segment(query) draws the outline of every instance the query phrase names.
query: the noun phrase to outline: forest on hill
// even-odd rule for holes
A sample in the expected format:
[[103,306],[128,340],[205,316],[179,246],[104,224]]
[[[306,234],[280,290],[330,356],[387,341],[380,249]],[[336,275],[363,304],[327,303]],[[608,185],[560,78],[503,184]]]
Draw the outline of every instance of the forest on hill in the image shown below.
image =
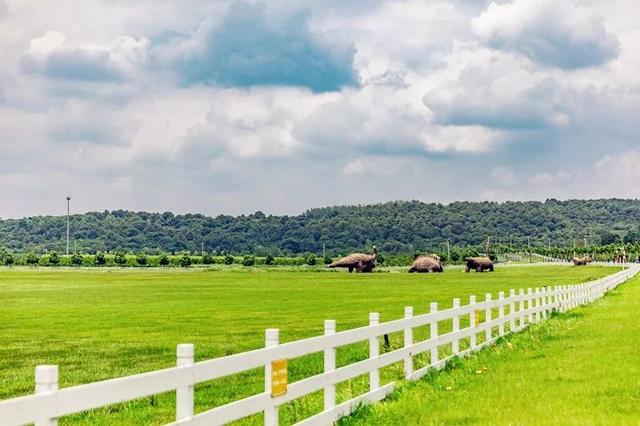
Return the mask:
[[[250,215],[210,217],[198,214],[175,215],[169,212],[161,213],[134,212],[121,210],[71,215],[71,250],[85,253],[106,252],[119,250],[153,253],[186,251],[266,255],[295,255],[305,253],[321,254],[324,247],[328,256],[356,250],[368,250],[372,244],[377,244],[381,251],[391,254],[441,250],[446,240],[453,246],[481,246],[489,236],[493,243],[511,244],[515,247],[554,245],[562,246],[589,244],[608,244],[625,241],[632,243],[640,242],[640,201],[619,199],[579,200],[562,201],[551,199],[544,202],[457,202],[446,204],[402,201],[371,205],[329,207],[312,209],[295,216],[266,215],[260,211]],[[38,216],[19,219],[0,220],[0,246],[16,252],[65,251],[66,216]]]

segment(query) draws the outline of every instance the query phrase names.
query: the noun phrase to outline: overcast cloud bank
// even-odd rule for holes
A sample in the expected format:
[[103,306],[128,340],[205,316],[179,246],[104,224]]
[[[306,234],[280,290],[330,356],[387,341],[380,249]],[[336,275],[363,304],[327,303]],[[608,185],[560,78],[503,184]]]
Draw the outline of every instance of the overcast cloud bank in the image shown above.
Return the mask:
[[206,1],[114,3],[99,0],[50,2],[0,0],[0,185],[3,197],[0,217],[63,213],[65,194],[72,193],[75,211],[123,208],[135,210],[217,213],[269,212],[296,213],[315,206],[377,202],[394,199],[420,199],[425,201],[533,199],[591,197],[637,197],[640,124],[636,117],[640,106],[640,4],[633,0],[613,0],[411,1],[299,2],[285,1]]

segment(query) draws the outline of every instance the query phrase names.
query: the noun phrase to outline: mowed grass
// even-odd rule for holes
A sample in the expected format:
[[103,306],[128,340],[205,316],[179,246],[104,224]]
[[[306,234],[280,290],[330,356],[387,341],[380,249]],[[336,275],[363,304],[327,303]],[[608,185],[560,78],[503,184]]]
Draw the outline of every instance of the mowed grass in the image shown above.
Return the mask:
[[[195,343],[197,361],[259,348],[264,345],[264,329],[272,327],[280,329],[281,343],[323,333],[323,319],[336,319],[339,330],[367,325],[369,312],[380,311],[381,321],[401,318],[404,306],[413,306],[416,314],[427,312],[430,302],[437,301],[441,309],[450,307],[454,297],[461,297],[463,304],[468,303],[468,296],[475,293],[480,301],[486,292],[496,293],[503,290],[584,282],[614,272],[613,268],[592,266],[582,268],[548,266],[497,268],[495,273],[463,273],[459,270],[450,270],[442,274],[379,273],[365,274],[299,272],[255,269],[246,271],[168,270],[108,270],[0,269],[0,399],[33,393],[34,367],[39,364],[58,364],[60,369],[60,386],[64,387],[175,366],[175,348],[178,343]],[[110,424],[158,424],[174,419],[174,392],[66,417],[61,423]],[[263,391],[264,379],[261,370],[198,385],[196,389],[196,412]],[[322,394],[317,393],[281,407],[282,424],[296,422],[322,409]],[[322,354],[315,354],[290,362],[290,381],[322,372]],[[367,343],[341,348],[338,353],[338,366],[368,357]],[[341,384],[338,389],[339,400],[346,400],[367,390],[367,378],[363,377]],[[403,367],[396,365],[383,370],[383,382],[398,379]],[[392,348],[402,345],[400,334],[391,336]],[[258,414],[243,422],[257,424],[262,421]],[[428,337],[426,330],[416,330],[416,339]]]
[[640,425],[640,303],[640,278],[635,278],[595,303],[564,314],[557,315],[548,321],[535,325],[523,333],[510,336],[499,344],[455,365],[443,372],[431,375],[416,383],[406,383],[383,403],[363,408],[353,416],[342,421],[341,425],[469,424],[504,425],[511,424],[522,425],[557,424],[580,425]]

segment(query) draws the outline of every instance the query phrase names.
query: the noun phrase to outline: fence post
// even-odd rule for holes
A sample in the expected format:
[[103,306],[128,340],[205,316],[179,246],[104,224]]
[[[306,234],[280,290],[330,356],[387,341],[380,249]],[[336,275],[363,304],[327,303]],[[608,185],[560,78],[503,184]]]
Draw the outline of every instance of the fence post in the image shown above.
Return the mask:
[[477,325],[475,319],[475,315],[476,295],[470,295],[469,300],[469,305],[471,308],[469,314],[469,327],[472,332],[470,336],[470,346],[471,350],[475,350],[477,346],[477,334],[476,327]]
[[575,289],[573,285],[570,285],[568,286],[569,290],[569,308],[572,309],[575,307]]
[[[452,325],[452,332],[458,332],[460,329],[460,316],[456,314],[453,316]],[[459,355],[459,339],[455,338],[452,342],[452,351],[453,355]],[[460,308],[460,298],[453,298],[453,309]]]
[[[182,387],[176,389],[176,420],[182,420],[187,419],[193,416],[194,406],[194,389],[193,384],[188,386]],[[179,344],[177,347],[177,367],[187,367],[194,364],[194,344]]]
[[504,314],[504,292],[500,291],[498,296],[499,302],[498,314],[499,322],[499,336],[503,336],[505,333],[504,320],[503,322]]
[[[405,356],[404,365],[404,371],[406,379],[411,379],[413,372],[413,358],[411,353]],[[411,326],[407,326],[404,330],[404,346],[405,348],[409,347],[413,345],[413,330]],[[409,319],[413,317],[414,312],[412,306],[406,306],[404,311],[404,315],[405,319]]]
[[569,285],[569,291],[570,303],[569,304],[571,309],[574,309],[576,306],[575,302],[576,298],[575,287],[574,285]]
[[[438,321],[432,321],[430,325],[430,339],[438,338]],[[431,360],[430,358],[431,365],[435,365],[439,360],[439,348],[437,344],[431,351]],[[438,312],[438,306],[437,302],[430,302],[430,313],[434,313]]]
[[525,323],[525,298],[524,289],[519,289],[519,326],[520,328],[524,327]]
[[539,322],[541,318],[541,303],[540,288],[535,288],[535,317],[535,322]]
[[582,297],[582,285],[578,284],[576,294],[577,292],[577,306],[581,306],[583,304]]
[[527,291],[528,305],[527,303],[528,311],[528,322],[529,324],[533,323],[533,289],[528,287]]
[[[279,420],[278,407],[269,407],[264,410],[264,422],[265,426],[277,426]],[[265,348],[279,346],[279,329],[266,329],[265,334]],[[265,365],[265,392],[270,394],[272,389],[272,371],[271,358]]]
[[[369,338],[369,355],[370,359],[379,357],[379,340],[377,335]],[[370,371],[370,391],[374,391],[380,387],[380,381],[379,370],[377,367],[373,367]],[[379,313],[375,312],[369,313],[369,325],[374,326],[379,324]]]
[[510,301],[509,311],[510,317],[510,332],[514,331],[516,327],[515,306],[515,302],[516,294],[515,289],[510,289],[509,295]]
[[559,286],[555,285],[554,288],[552,297],[553,307],[553,311],[557,313],[558,311],[559,313]]
[[[336,351],[335,347],[331,347],[324,350],[324,372],[327,373],[335,370],[336,366]],[[336,389],[335,384],[330,384],[324,387],[324,411],[327,411],[335,407],[335,401]],[[325,320],[324,325],[324,335],[333,335],[336,331],[336,324],[335,320]]]
[[485,343],[490,342],[492,337],[492,327],[486,325],[491,321],[492,317],[492,307],[491,309],[492,293],[486,293],[485,298],[486,305],[485,310],[485,323],[486,327],[485,334]]
[[[58,365],[38,365],[35,370],[35,394],[44,394],[58,390]],[[57,422],[56,418],[43,418],[35,421],[35,426],[56,426]]]

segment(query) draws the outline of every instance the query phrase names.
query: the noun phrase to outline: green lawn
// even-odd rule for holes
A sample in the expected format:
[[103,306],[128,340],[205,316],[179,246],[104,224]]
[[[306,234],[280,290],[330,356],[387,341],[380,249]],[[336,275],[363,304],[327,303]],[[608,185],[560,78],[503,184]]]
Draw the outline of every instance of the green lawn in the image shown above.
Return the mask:
[[[380,311],[382,321],[401,318],[404,306],[413,305],[417,315],[427,311],[429,302],[438,301],[441,308],[451,307],[452,297],[462,297],[465,304],[472,293],[483,299],[484,293],[535,286],[578,283],[614,272],[612,268],[592,266],[581,268],[551,266],[498,268],[495,273],[465,274],[458,269],[439,274],[378,273],[362,274],[300,272],[256,269],[247,271],[167,270],[110,270],[0,269],[0,399],[32,393],[34,368],[37,364],[59,364],[61,387],[169,367],[175,364],[175,348],[178,343],[196,343],[196,361],[262,347],[265,328],[280,328],[282,342],[322,334],[323,319],[336,319],[339,330],[366,325],[369,311]],[[69,417],[61,423],[114,424],[143,424],[168,422],[174,417],[174,395],[170,393]],[[261,391],[263,380],[261,372],[249,373],[201,385],[196,388],[196,412],[234,399]],[[283,424],[299,420],[321,409],[322,394],[314,394],[283,407],[280,418]],[[321,353],[291,362],[291,380],[322,372]],[[364,343],[338,350],[338,364],[342,365],[367,357],[367,347]],[[368,388],[364,377],[339,385],[338,394],[341,400],[348,399]],[[383,382],[396,379],[401,373],[401,366],[394,366],[383,371]],[[401,344],[400,336],[391,336],[393,347]],[[245,422],[259,424],[261,416],[255,416]],[[531,347],[528,351],[543,356],[545,352]],[[560,333],[566,323],[554,321]],[[561,374],[548,377],[550,386]],[[594,358],[599,367],[607,358]],[[416,329],[416,340],[425,333]],[[482,394],[489,389],[479,388],[474,392]],[[485,379],[486,374],[470,381]],[[433,412],[429,403],[425,412]]]
[[640,425],[640,315],[640,278],[636,278],[593,304],[558,316],[534,326],[521,334],[511,336],[500,344],[482,352],[438,374],[432,374],[417,383],[406,383],[385,402],[372,407],[363,408],[353,416],[340,422],[345,425],[396,424],[484,424],[488,425],[513,424]]

